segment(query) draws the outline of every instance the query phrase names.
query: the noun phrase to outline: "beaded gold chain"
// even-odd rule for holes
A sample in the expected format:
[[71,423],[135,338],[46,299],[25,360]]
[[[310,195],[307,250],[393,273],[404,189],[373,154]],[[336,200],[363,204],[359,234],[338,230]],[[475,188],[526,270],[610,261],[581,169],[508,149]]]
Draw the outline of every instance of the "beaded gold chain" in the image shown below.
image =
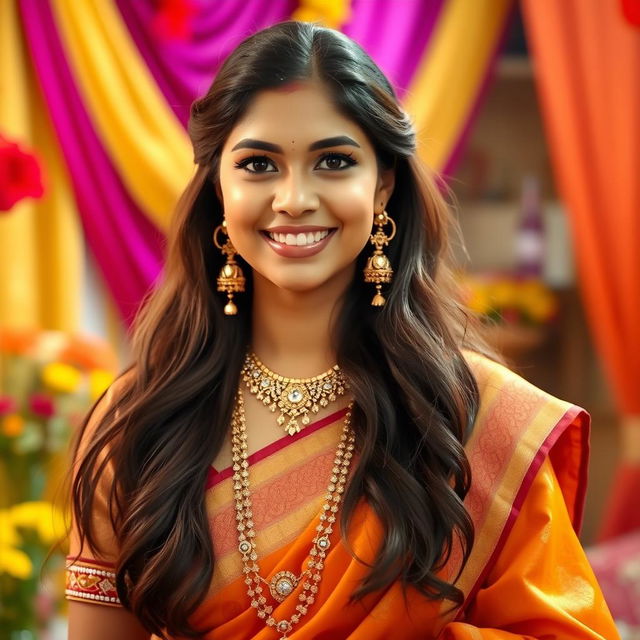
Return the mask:
[[[284,640],[315,600],[327,552],[331,544],[330,538],[345,485],[354,448],[355,435],[349,426],[353,402],[349,404],[324,503],[319,516],[319,520],[306,569],[298,576],[288,571],[279,571],[268,581],[260,576],[256,546],[249,481],[246,426],[242,393],[238,388],[237,399],[232,418],[232,439],[233,481],[238,537],[238,548],[241,554],[247,592],[252,607],[256,609],[257,616],[281,634],[280,639]],[[280,603],[290,596],[304,577],[302,589],[298,596],[299,603],[294,614],[288,619],[276,620],[273,616],[273,605],[267,605],[267,599],[263,594],[263,584],[268,586],[273,599]]]
[[248,352],[241,373],[242,378],[251,394],[261,401],[273,412],[279,409],[277,423],[290,435],[294,435],[310,422],[310,413],[318,413],[321,407],[325,407],[345,393],[348,386],[340,368],[337,364],[322,374],[309,378],[290,378],[281,376],[273,372],[261,362],[253,352]]

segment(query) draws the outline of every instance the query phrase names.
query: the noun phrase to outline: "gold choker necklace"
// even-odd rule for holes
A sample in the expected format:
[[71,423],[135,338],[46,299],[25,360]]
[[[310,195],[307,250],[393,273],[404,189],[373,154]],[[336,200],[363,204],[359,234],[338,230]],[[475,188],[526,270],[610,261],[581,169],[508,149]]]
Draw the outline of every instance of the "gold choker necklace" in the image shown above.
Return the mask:
[[[232,418],[232,434],[233,484],[238,535],[238,549],[241,555],[248,597],[258,617],[281,634],[280,639],[284,640],[315,600],[327,552],[331,544],[330,538],[344,490],[354,449],[355,434],[349,427],[353,402],[349,404],[340,441],[335,456],[324,504],[321,510],[306,569],[298,576],[289,571],[279,571],[268,581],[261,576],[258,564],[249,480],[246,425],[242,392],[239,388]],[[276,620],[273,615],[274,606],[267,604],[267,599],[263,594],[263,584],[267,586],[274,600],[281,602],[291,595],[302,580],[302,589],[297,598],[299,602],[293,615],[288,619]]]
[[290,435],[294,435],[311,422],[309,413],[318,413],[320,409],[344,394],[348,386],[340,368],[337,364],[326,372],[310,378],[289,378],[278,375],[266,367],[253,352],[248,352],[241,373],[243,379],[250,393],[254,395],[274,412],[279,409],[277,423]]

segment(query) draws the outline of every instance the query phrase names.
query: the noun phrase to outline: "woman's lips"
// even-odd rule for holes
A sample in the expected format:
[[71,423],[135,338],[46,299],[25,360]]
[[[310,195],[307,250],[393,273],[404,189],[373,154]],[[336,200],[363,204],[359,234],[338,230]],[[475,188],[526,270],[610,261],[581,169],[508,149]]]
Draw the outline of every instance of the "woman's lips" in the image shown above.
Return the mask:
[[323,250],[333,236],[336,229],[331,229],[326,237],[317,242],[305,245],[288,245],[274,240],[265,232],[261,232],[261,234],[273,250],[278,254],[284,257],[293,258],[301,258],[311,256]]

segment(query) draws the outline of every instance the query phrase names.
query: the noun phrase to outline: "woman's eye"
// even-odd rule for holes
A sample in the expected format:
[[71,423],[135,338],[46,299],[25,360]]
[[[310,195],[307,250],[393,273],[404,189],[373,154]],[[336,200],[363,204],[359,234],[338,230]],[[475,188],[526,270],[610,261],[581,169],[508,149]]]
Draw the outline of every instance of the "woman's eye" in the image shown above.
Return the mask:
[[[352,159],[351,154],[346,154],[330,153],[332,154],[327,154],[322,157],[319,164],[326,162],[328,169],[337,170],[342,170],[357,163]],[[345,165],[340,165],[341,161],[345,163]]]
[[[265,156],[252,156],[234,164],[236,168],[241,168],[250,173],[260,173],[275,172],[273,171],[267,171],[266,168],[269,164],[273,164],[269,158]],[[247,165],[254,165],[254,169],[248,169]]]
[[[235,163],[235,167],[243,169],[249,173],[256,174],[278,172],[272,160],[265,156],[252,156]],[[352,159],[351,154],[345,154],[332,153],[323,155],[316,167],[325,170],[343,170],[357,163]],[[273,166],[274,170],[268,170],[269,165]],[[325,168],[321,166],[324,162]],[[253,168],[248,168],[250,164]]]

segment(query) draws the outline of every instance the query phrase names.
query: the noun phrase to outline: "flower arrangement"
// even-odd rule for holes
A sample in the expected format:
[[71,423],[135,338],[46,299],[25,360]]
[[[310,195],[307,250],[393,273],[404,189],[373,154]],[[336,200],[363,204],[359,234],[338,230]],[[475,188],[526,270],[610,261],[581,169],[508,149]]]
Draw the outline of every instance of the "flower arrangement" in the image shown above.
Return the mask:
[[[79,425],[87,410],[113,380],[117,362],[110,348],[100,340],[50,331],[0,329],[0,484],[3,488],[0,498],[0,629],[7,632],[7,638],[37,638],[37,633],[57,611],[61,603],[64,560],[64,549],[56,544],[66,538],[65,513],[52,503],[68,462],[68,447],[73,429]],[[47,571],[40,582],[41,569]]]
[[459,278],[462,287],[464,304],[479,316],[481,320],[489,324],[531,327],[538,327],[551,322],[556,315],[558,306],[556,296],[539,278],[523,277],[507,274],[462,274]]

